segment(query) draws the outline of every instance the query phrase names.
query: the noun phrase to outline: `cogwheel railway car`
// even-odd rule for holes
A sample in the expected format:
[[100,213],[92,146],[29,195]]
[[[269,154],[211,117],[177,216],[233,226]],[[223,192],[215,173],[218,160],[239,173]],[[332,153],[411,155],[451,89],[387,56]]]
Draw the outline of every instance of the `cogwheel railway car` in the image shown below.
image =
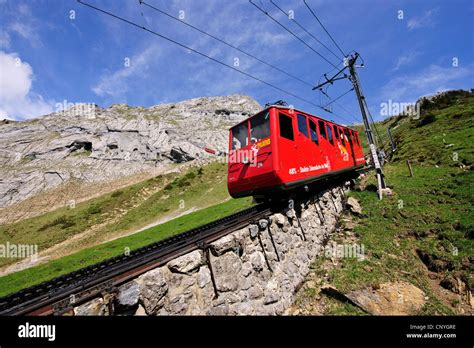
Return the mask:
[[277,105],[273,105],[231,128],[229,134],[228,181],[228,190],[232,197],[254,196],[259,202],[278,192],[286,191],[312,184],[322,179],[353,171],[358,168],[364,166],[365,162],[358,132],[349,128],[299,110]]

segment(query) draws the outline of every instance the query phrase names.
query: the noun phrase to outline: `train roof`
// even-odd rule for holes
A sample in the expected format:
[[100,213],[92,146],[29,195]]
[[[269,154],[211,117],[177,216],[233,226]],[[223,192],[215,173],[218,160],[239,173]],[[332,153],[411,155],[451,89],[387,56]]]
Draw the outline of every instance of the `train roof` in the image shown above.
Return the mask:
[[237,126],[251,118],[252,118],[261,113],[271,109],[273,108],[277,109],[288,110],[292,110],[295,112],[299,112],[325,121],[340,126],[350,129],[355,132],[359,132],[353,128],[343,124],[340,124],[330,120],[328,120],[320,116],[314,115],[305,111],[299,109],[293,108],[287,107],[289,106],[275,105],[269,105],[269,106],[255,114],[242,121],[231,127],[232,128],[236,127]]

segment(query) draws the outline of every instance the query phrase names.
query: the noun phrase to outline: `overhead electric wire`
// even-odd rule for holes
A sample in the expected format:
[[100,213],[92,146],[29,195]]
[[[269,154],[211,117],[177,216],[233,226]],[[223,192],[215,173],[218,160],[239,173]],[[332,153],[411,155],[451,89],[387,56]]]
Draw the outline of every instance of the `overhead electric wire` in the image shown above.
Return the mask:
[[380,143],[382,148],[384,147],[385,143],[382,139],[379,133],[375,123],[369,110],[368,109],[367,105],[366,107],[368,111],[368,114],[371,121],[376,134],[377,139],[378,137],[379,143]]
[[354,89],[352,87],[351,89],[339,96],[338,97],[331,100],[326,104],[322,107],[326,108],[333,103],[337,105],[346,112],[347,112],[348,115],[347,116],[349,117],[357,123],[361,122],[354,116],[353,117],[353,113],[348,110],[343,105],[338,102],[338,100],[342,98]]
[[252,54],[247,52],[240,48],[234,45],[229,43],[222,39],[217,37],[214,35],[209,33],[204,30],[199,28],[176,17],[156,7],[149,4],[142,0],[140,0],[140,4],[142,4],[166,16],[187,26],[209,37],[248,56],[290,77],[302,83],[307,85],[312,86],[312,84],[297,77],[272,64],[268,63]]
[[86,3],[81,0],[76,0],[81,4],[119,20],[124,22],[130,25],[143,30],[159,37],[170,42],[195,53],[201,56],[209,59],[223,66],[227,67],[244,75],[264,84],[273,88],[281,92],[293,97],[299,100],[326,111],[323,107],[297,95],[272,84],[264,80],[254,76],[242,70],[236,68],[219,60],[190,47],[166,36],[158,33],[154,31],[129,20],[107,11],[90,4]]
[[306,33],[310,36],[316,41],[329,51],[336,59],[341,60],[341,57],[337,56],[333,51],[322,42],[310,32],[296,20],[294,18],[290,18],[288,13],[286,12],[281,8],[272,0],[270,0],[271,3],[284,14],[289,17],[290,20],[292,21]]
[[[356,113],[351,112],[336,100],[334,100],[334,103],[347,113],[349,117],[357,123],[358,123],[362,122],[353,115]],[[331,73],[335,70],[339,69],[339,66],[344,63],[342,62],[338,64],[338,67],[335,67],[320,77],[318,81],[318,85],[322,84],[321,83],[321,79],[324,77],[327,81],[327,75]],[[319,91],[329,99],[330,99],[329,95],[323,90],[323,87],[317,88]],[[326,84],[325,87],[326,91],[333,84]],[[335,76],[339,75],[341,71],[340,69],[339,71]],[[323,104],[321,97],[320,99],[320,104]]]
[[350,111],[340,103],[337,101],[335,101],[335,104],[340,108],[346,112],[347,112],[348,116],[352,118],[355,122],[360,123],[361,121],[356,118],[351,111]]
[[260,11],[265,14],[265,15],[271,19],[299,41],[302,43],[312,51],[315,53],[329,64],[334,67],[336,67],[336,65],[335,65],[325,57],[317,51],[305,41],[302,39],[292,31],[282,24],[272,16],[265,10],[263,9],[259,6],[252,2],[252,0],[249,0],[250,3]]
[[303,0],[304,3],[308,9],[318,22],[330,38],[335,45],[337,47],[344,57],[346,57],[346,55],[342,50],[340,47],[333,38],[325,27],[319,19],[315,13],[307,3],[306,0]]
[[[375,132],[376,134],[376,140],[378,137],[378,142],[382,145],[382,149],[384,147],[385,143],[382,139],[379,133],[377,128],[370,111],[367,104],[366,100],[364,97],[363,102],[367,111],[367,113],[372,124]],[[362,86],[359,86],[360,89],[363,95],[365,96]],[[379,144],[376,145],[379,146]]]
[[353,90],[355,89],[353,88],[350,89],[341,95],[337,97],[336,98],[331,100],[330,102],[323,106],[324,107],[326,107],[343,97]]

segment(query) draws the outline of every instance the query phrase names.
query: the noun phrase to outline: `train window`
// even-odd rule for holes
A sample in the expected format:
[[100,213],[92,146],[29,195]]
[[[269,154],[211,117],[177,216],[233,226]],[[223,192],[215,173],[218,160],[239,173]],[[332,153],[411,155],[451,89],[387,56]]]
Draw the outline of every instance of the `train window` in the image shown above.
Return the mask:
[[294,140],[294,135],[293,131],[292,118],[281,113],[279,115],[280,132],[280,136],[286,138],[290,140]]
[[320,133],[323,138],[327,139],[327,137],[325,129],[325,125],[323,121],[318,121]]
[[339,129],[339,132],[341,140],[343,145],[345,146],[345,138],[344,133],[342,129]]
[[353,144],[352,135],[351,131],[347,129],[345,129],[345,132],[344,132],[351,146]]
[[318,139],[316,125],[312,120],[309,120],[309,124],[311,140],[316,144],[318,144]]
[[334,131],[335,139],[338,139],[339,138],[339,134],[338,129],[335,125],[333,127]]
[[333,137],[331,129],[332,128],[328,125],[326,126],[327,128],[328,139],[331,144],[334,145]]
[[255,143],[261,140],[270,136],[269,111],[267,111],[264,113],[256,116],[250,119],[250,135],[251,143]]
[[299,131],[307,137],[309,136],[308,133],[307,123],[306,120],[306,116],[305,116],[301,114],[297,114],[298,120],[298,127]]
[[243,147],[248,145],[248,124],[249,123],[245,122],[233,128],[232,129],[232,149],[235,150],[240,149]]

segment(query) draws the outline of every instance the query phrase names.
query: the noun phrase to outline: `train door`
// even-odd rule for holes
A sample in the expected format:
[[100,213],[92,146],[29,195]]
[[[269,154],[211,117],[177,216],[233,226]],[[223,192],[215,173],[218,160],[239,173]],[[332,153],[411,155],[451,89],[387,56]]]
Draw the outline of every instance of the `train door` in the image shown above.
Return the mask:
[[299,113],[297,115],[297,120],[298,130],[297,134],[298,150],[298,157],[300,168],[300,172],[306,177],[311,176],[309,165],[312,163],[313,156],[313,150],[309,132],[307,116]]
[[272,146],[270,136],[271,121],[270,116],[270,112],[267,110],[249,119],[249,124],[250,148],[249,155],[251,162],[249,168],[250,182],[256,185],[260,185],[263,187],[270,182],[273,175]]
[[339,147],[342,158],[342,166],[345,167],[351,166],[350,161],[351,157],[350,150],[349,142],[347,137],[344,132],[345,128],[341,127],[338,127]]
[[312,175],[318,175],[323,174],[326,170],[326,153],[324,148],[320,144],[320,140],[318,136],[317,125],[317,121],[310,118],[308,118],[308,122],[310,135],[310,139],[312,143],[310,147],[312,150],[312,159],[310,169]]
[[345,128],[344,131],[348,144],[348,150],[350,154],[350,156],[352,160],[351,162],[353,166],[356,166],[356,155],[354,145],[354,141],[352,132],[349,129]]
[[333,150],[334,144],[331,131],[328,135],[328,130],[330,131],[329,126],[322,120],[318,120],[318,125],[320,137],[319,136],[320,141],[320,145],[322,149],[325,160],[325,166],[328,172],[331,171],[334,163],[334,153],[333,155],[334,149]]
[[332,127],[329,127],[333,130],[334,146],[334,161],[333,165],[339,169],[343,164],[343,154],[341,145],[341,141],[339,135],[339,130],[337,126],[336,125],[332,125]]
[[354,146],[355,148],[356,160],[357,164],[363,164],[365,163],[363,150],[358,133],[353,131]]
[[280,110],[277,117],[278,121],[278,133],[277,137],[278,141],[279,165],[280,171],[278,174],[281,180],[286,182],[298,180],[302,177],[299,172],[298,159],[298,154],[299,146],[294,133],[294,123],[293,121],[294,117]]

